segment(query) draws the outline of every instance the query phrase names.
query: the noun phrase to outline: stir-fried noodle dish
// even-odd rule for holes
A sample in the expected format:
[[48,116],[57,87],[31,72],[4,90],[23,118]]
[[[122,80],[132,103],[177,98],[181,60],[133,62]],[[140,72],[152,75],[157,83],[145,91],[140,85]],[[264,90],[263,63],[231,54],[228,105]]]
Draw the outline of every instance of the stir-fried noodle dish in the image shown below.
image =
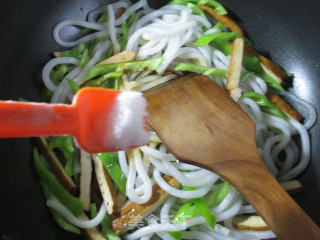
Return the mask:
[[[256,141],[259,153],[270,171],[289,193],[301,191],[301,184],[294,179],[308,166],[310,158],[310,143],[308,129],[315,123],[316,113],[310,104],[283,89],[283,82],[290,77],[285,71],[254,50],[250,41],[243,35],[243,31],[227,14],[227,10],[215,0],[174,0],[159,9],[150,9],[147,0],[132,3],[128,0],[122,0],[91,10],[85,20],[67,19],[54,26],[53,37],[65,50],[53,53],[54,57],[45,65],[42,74],[45,87],[41,93],[44,101],[55,103],[70,103],[74,94],[80,89],[89,86],[143,92],[183,75],[192,73],[207,75],[227,92],[256,123]],[[138,148],[111,153],[90,154],[78,148],[70,136],[36,138],[37,146],[34,150],[34,164],[46,202],[56,223],[62,228],[75,234],[82,234],[92,239],[202,239],[247,239],[267,239],[275,237],[273,233],[250,205],[233,186],[214,173],[196,166],[181,162],[172,155],[150,127],[149,132],[149,144]],[[80,30],[73,39],[65,39],[64,30],[75,26]],[[299,113],[292,107],[299,107],[305,111]]]

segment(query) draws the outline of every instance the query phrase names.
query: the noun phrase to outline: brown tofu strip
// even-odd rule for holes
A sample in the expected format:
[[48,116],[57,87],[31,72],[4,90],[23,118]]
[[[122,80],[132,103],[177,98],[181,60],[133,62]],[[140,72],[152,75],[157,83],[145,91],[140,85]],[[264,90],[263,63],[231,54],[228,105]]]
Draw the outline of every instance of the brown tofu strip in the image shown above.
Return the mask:
[[92,159],[93,159],[96,177],[103,200],[106,206],[106,207],[108,214],[112,214],[116,212],[117,209],[116,194],[113,187],[113,184],[102,162],[96,155],[92,155]]
[[241,95],[241,90],[238,88],[240,80],[242,67],[243,50],[244,46],[244,39],[242,38],[237,38],[233,41],[232,46],[231,53],[230,62],[228,70],[226,85],[226,89],[227,89],[233,98],[236,102]]
[[71,192],[75,191],[77,187],[73,180],[72,181],[71,177],[66,174],[62,165],[54,152],[49,150],[48,148],[48,144],[45,138],[43,137],[35,137],[34,139],[37,145],[41,152],[45,157],[50,169],[52,172],[63,186],[70,192]]
[[232,223],[234,227],[238,230],[261,231],[269,230],[269,228],[262,218],[259,216],[237,216],[233,218]]
[[88,211],[90,206],[91,199],[90,195],[91,189],[91,185],[92,167],[92,163],[90,154],[82,150],[81,149],[80,156],[80,164],[81,168],[80,177],[80,195],[79,197],[83,205],[84,210]]
[[[146,203],[141,205],[131,202],[126,205],[121,209],[120,213],[120,217],[116,218],[112,223],[112,227],[114,231],[118,234],[120,234],[129,230],[129,228],[134,226],[134,222],[141,217],[145,217],[153,211],[157,207],[163,203],[166,199],[168,197],[168,193],[161,189],[156,183],[153,187],[153,193],[151,199]],[[180,184],[176,179],[168,176],[164,176],[164,178],[172,187],[176,187]]]
[[245,45],[245,51],[248,55],[256,57],[259,59],[264,67],[276,76],[280,83],[287,79],[288,79],[289,76],[287,74],[283,69],[273,62],[264,56],[259,53],[251,47],[247,45]]
[[[285,71],[276,64],[256,51],[254,49],[247,45],[245,45],[245,53],[251,56],[255,56],[256,57],[260,60],[265,69],[269,71],[269,73],[271,73],[278,79],[280,83],[285,80],[289,77]],[[237,32],[243,35],[245,33],[244,32],[238,24],[228,16],[224,15],[219,15],[216,10],[206,5],[199,5],[200,8],[206,12],[215,19],[221,23],[233,32]]]
[[199,4],[198,6],[207,13],[215,19],[221,23],[226,27],[228,28],[233,32],[237,32],[243,35],[244,33],[244,32],[240,26],[233,20],[228,16],[226,15],[219,15],[217,11],[214,9],[206,5]]
[[299,181],[295,180],[292,180],[288,181],[280,183],[283,188],[291,195],[294,195],[299,193],[303,191],[304,190],[302,185]]
[[282,98],[278,95],[273,93],[268,92],[267,96],[272,103],[274,104],[284,112],[290,116],[294,119],[298,121],[301,121],[303,118],[304,117],[293,108]]
[[[98,228],[90,228],[86,229],[82,229],[82,233],[86,239],[91,240],[108,240],[96,229]],[[89,220],[87,216],[83,213],[79,218],[81,218],[83,220]]]
[[98,63],[97,65],[107,64],[114,63],[122,62],[131,61],[133,60],[135,56],[135,52],[130,50],[125,50],[123,51],[118,53]]

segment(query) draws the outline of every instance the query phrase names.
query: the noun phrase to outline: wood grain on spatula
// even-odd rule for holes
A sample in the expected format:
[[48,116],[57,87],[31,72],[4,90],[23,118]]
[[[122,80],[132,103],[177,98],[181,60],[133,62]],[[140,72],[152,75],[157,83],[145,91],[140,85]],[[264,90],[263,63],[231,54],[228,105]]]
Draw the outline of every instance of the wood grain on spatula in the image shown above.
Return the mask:
[[153,89],[144,94],[148,102],[149,123],[172,153],[180,160],[206,168],[215,172],[235,186],[254,207],[270,227],[280,240],[303,240],[320,239],[320,231],[316,225],[291,198],[276,181],[267,170],[258,153],[255,141],[255,124],[251,119],[227,93],[206,76],[189,76],[182,77]]

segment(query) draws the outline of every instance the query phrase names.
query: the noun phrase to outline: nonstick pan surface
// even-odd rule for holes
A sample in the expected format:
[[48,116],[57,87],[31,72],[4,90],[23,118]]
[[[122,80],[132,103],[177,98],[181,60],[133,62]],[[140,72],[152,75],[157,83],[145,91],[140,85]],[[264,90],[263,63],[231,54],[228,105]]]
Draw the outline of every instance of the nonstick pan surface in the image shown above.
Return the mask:
[[[311,103],[320,111],[320,1],[316,0],[221,0],[224,5],[230,9],[241,26],[245,29],[259,51],[269,56],[277,63],[295,76],[293,86],[290,90]],[[79,19],[83,20],[89,11],[108,2],[101,0],[30,0],[26,1],[12,0],[0,0],[0,100],[16,100],[21,97],[30,101],[39,101],[39,93],[42,86],[41,79],[41,69],[50,58],[50,53],[62,49],[52,40],[52,30],[54,25],[60,21],[69,18]],[[55,240],[78,239],[78,237],[61,230],[53,221],[42,197],[36,177],[32,167],[31,158],[33,145],[30,139],[0,139],[0,240],[37,239]],[[312,161],[308,168],[299,178],[303,184],[305,192],[295,197],[296,200],[315,222],[320,223],[320,126],[318,120],[311,130],[312,154]],[[160,7],[166,1],[150,1],[152,7]]]

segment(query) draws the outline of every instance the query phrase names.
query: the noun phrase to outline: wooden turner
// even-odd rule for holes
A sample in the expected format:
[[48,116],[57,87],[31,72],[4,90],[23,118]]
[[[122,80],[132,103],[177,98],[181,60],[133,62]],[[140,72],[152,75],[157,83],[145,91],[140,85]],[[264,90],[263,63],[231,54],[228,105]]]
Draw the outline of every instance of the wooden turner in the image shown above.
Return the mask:
[[210,170],[221,176],[233,185],[257,211],[280,240],[320,240],[320,232],[318,227],[283,189],[269,172],[260,158],[255,141],[255,124],[251,119],[227,93],[206,76],[184,76],[150,91],[144,94],[148,103],[149,123],[169,149],[178,159]]

